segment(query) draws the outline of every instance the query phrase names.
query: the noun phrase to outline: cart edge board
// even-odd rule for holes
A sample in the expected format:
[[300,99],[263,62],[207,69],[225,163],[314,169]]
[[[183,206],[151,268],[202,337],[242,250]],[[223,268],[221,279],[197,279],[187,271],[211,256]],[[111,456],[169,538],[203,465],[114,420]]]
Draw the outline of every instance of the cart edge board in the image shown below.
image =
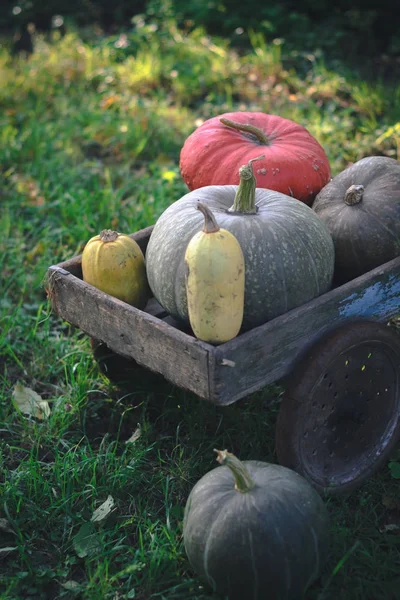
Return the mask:
[[[235,400],[243,396],[246,389],[249,393],[275,381],[280,381],[288,375],[297,361],[306,354],[316,341],[343,324],[363,320],[385,322],[400,312],[400,257],[399,257],[345,284],[330,291],[307,303],[237,337],[218,348],[220,355],[214,377],[215,392],[217,396],[232,396]],[[220,363],[235,364],[235,376],[225,367]]]
[[104,293],[74,276],[64,269],[55,266],[48,268],[46,285],[53,311],[65,320],[90,336],[105,343],[115,353],[135,360],[140,364],[164,376],[173,383],[206,399],[210,397],[208,368],[209,360],[209,352],[214,352],[214,347],[197,340],[155,316],[131,306]]
[[[90,336],[106,343],[112,351],[135,360],[140,364],[160,374],[173,383],[219,405],[228,405],[269,384],[284,379],[290,372],[297,361],[318,339],[344,323],[363,319],[384,322],[400,312],[400,257],[318,297],[313,300],[239,336],[229,342],[216,347],[198,340],[163,320],[165,314],[153,298],[145,312],[130,306],[81,281],[81,256],[76,257],[48,268],[45,284],[55,313]],[[132,234],[144,252],[153,226]]]

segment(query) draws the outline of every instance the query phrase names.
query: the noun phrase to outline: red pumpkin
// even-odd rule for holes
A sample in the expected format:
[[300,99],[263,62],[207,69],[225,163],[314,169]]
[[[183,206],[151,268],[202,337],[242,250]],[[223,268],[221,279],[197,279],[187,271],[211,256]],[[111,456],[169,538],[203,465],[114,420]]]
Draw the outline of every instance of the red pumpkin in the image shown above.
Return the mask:
[[264,159],[257,162],[256,175],[257,187],[275,190],[310,204],[321,189],[327,184],[331,177],[329,161],[321,145],[303,126],[284,118],[259,112],[231,112],[208,119],[189,136],[183,145],[180,156],[180,166],[182,177],[190,190],[210,185],[239,185],[239,168],[261,154],[265,155]]

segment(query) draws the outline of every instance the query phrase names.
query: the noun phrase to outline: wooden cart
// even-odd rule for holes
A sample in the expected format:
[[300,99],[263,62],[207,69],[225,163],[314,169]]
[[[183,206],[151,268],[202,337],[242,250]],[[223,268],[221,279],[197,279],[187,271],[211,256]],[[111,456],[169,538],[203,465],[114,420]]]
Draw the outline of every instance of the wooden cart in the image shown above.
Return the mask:
[[[162,375],[174,384],[218,405],[228,405],[273,382],[282,381],[286,389],[281,403],[276,432],[276,443],[279,462],[302,473],[321,491],[339,492],[354,489],[386,460],[400,438],[400,337],[393,327],[386,326],[390,319],[400,313],[400,257],[368,273],[221,345],[215,346],[196,339],[188,328],[177,323],[152,297],[143,311],[131,306],[100,291],[82,280],[81,256],[48,268],[46,284],[53,310],[62,318],[104,344],[114,353]],[[131,235],[145,253],[152,226]]]

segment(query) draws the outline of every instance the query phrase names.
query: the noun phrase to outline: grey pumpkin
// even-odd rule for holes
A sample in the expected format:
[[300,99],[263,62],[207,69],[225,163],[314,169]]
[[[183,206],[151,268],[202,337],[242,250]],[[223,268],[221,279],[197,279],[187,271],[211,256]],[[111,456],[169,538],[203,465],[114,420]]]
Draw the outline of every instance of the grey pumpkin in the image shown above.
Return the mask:
[[300,600],[308,587],[319,575],[328,555],[329,541],[329,515],[326,507],[320,496],[302,476],[285,467],[258,461],[241,461],[227,451],[217,451],[218,461],[222,466],[211,470],[202,477],[191,490],[185,508],[183,524],[183,537],[186,554],[195,572],[219,594],[228,595],[229,600],[266,600]]
[[176,318],[188,322],[184,256],[187,245],[194,234],[202,229],[203,219],[196,207],[199,202],[209,205],[220,227],[228,230],[237,238],[244,254],[246,275],[244,315],[242,331],[266,322],[326,292],[331,288],[334,265],[334,249],[331,237],[325,225],[308,206],[284,194],[266,189],[255,188],[256,183],[252,166],[254,159],[240,169],[240,186],[207,186],[194,190],[169,206],[158,219],[151,235],[146,253],[147,277],[154,296],[167,312]]
[[335,282],[344,283],[369,271],[400,255],[400,163],[390,157],[372,156],[361,159],[334,177],[317,195],[312,207],[315,212],[326,224],[332,236],[335,247]]

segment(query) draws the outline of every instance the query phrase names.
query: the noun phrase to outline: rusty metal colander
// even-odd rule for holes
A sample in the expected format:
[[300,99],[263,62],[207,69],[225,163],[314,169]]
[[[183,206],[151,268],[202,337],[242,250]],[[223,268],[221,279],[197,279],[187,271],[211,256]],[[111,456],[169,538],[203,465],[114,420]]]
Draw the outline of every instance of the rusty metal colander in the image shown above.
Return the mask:
[[304,476],[320,491],[335,493],[351,491],[359,486],[385,462],[400,438],[400,336],[387,326],[372,322],[359,322],[343,326],[314,346],[311,351],[299,363],[287,385],[278,417],[276,432],[276,447],[279,463],[295,470]]

